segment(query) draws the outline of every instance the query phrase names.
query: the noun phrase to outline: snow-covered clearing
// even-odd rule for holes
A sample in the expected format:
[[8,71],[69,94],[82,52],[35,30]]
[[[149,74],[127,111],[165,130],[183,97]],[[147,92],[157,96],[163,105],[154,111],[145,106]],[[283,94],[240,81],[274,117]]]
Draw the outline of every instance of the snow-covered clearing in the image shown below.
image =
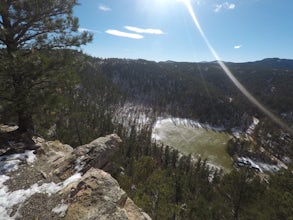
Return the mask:
[[208,162],[214,165],[225,169],[226,170],[231,170],[232,160],[226,151],[226,144],[231,137],[232,136],[225,132],[223,127],[214,127],[207,124],[202,124],[196,121],[191,120],[187,119],[175,118],[162,118],[157,120],[153,127],[152,136],[153,141],[159,142],[177,149],[184,154],[192,154],[195,158],[200,157],[204,159],[208,159]]

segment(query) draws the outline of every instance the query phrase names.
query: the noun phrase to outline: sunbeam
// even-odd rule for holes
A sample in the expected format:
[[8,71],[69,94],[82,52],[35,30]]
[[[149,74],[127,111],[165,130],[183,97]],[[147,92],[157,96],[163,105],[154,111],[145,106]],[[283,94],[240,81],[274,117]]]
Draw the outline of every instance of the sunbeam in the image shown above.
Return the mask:
[[260,110],[277,124],[286,130],[291,134],[293,135],[293,129],[283,122],[279,117],[275,115],[256,99],[242,84],[238,81],[230,70],[221,59],[220,57],[211,44],[205,34],[199,23],[195,13],[191,4],[190,0],[178,0],[184,3],[193,21],[201,36],[205,42],[208,48],[218,63],[226,74],[239,90],[247,97],[249,101],[259,108]]

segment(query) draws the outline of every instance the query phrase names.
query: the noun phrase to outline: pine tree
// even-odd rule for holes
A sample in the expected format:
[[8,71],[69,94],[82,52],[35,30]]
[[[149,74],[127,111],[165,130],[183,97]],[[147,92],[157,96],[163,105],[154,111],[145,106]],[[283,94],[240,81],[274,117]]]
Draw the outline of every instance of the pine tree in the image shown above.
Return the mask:
[[[65,48],[79,46],[92,40],[92,35],[87,32],[78,33],[78,19],[73,16],[73,7],[78,4],[77,0],[1,0],[0,5],[0,47],[5,48],[5,51],[1,51],[2,58],[0,76],[3,84],[12,89],[11,93],[4,97],[0,98],[14,104],[18,120],[19,130],[23,132],[33,130],[32,110],[33,106],[31,101],[35,99],[36,94],[32,95],[32,89],[36,87],[46,87],[50,85],[51,79],[47,76],[47,67],[40,71],[36,66],[46,66],[45,59],[37,52],[52,49]],[[21,60],[25,60],[27,64],[23,69]],[[50,63],[51,69],[57,68],[54,64]],[[32,68],[28,68],[31,64]]]

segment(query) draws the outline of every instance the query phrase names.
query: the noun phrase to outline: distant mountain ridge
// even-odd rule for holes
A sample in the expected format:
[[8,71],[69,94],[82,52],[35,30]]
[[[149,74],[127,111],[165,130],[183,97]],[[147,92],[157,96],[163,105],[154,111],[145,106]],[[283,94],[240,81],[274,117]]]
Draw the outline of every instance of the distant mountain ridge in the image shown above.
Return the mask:
[[[293,69],[293,59],[272,58],[263,58],[265,59],[255,61],[243,62],[236,62],[224,61],[226,64],[234,66],[235,65],[240,66],[259,67],[266,68],[285,69]],[[159,62],[160,63],[167,63],[171,64],[182,63],[190,63],[190,64],[194,63],[207,64],[211,63],[212,64],[216,64],[217,62],[218,61],[214,61],[190,62],[181,62],[173,61],[167,60],[169,61]]]
[[293,69],[293,60],[289,59],[271,58],[265,58],[265,59],[259,61],[247,62],[242,64],[244,64],[256,66],[261,67],[273,68],[282,69]]

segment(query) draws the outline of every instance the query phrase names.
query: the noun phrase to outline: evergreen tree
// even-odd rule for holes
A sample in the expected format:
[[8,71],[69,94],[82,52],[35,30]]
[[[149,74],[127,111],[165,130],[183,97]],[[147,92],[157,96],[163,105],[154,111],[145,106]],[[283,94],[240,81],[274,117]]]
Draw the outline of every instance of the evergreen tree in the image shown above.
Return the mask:
[[[32,108],[33,108],[32,102],[35,98],[36,94],[31,95],[32,88],[39,87],[46,87],[50,85],[51,79],[47,74],[46,68],[41,71],[36,71],[37,68],[31,68],[26,67],[22,70],[22,64],[21,60],[26,60],[27,65],[37,66],[47,65],[37,51],[41,51],[50,49],[65,48],[82,45],[92,40],[92,35],[87,32],[78,33],[78,19],[72,15],[73,11],[73,7],[77,5],[77,0],[10,0],[4,0],[0,2],[0,47],[5,48],[5,51],[1,51],[3,59],[1,61],[2,67],[0,72],[2,83],[13,90],[9,93],[9,97],[5,96],[0,98],[14,104],[18,120],[19,131],[28,131],[33,130]],[[55,66],[52,62],[50,65],[53,70]]]
[[228,218],[235,219],[233,220],[243,219],[247,211],[245,210],[253,203],[259,199],[262,195],[264,190],[260,183],[260,179],[255,176],[252,171],[248,169],[242,169],[244,170],[236,171],[234,170],[230,173],[224,176],[221,182],[221,184],[219,189],[220,193],[223,197],[223,204],[229,207],[231,211]]

